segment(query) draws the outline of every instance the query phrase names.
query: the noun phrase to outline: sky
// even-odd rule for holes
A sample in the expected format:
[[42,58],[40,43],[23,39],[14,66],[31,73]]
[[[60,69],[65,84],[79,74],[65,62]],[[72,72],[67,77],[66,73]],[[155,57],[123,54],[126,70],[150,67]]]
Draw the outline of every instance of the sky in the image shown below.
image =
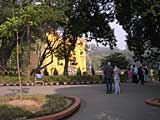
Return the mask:
[[[116,24],[116,21],[112,23],[109,23],[112,29],[113,27],[115,35],[117,42],[117,47],[121,50],[127,49],[126,48],[126,41],[125,43],[126,37],[124,37],[128,34],[123,30],[122,26],[121,26],[118,24]],[[88,44],[93,44],[97,45],[95,41],[90,41],[92,42]],[[99,44],[100,47],[105,47],[103,45]]]
[[110,23],[112,29],[113,28],[114,28],[115,36],[117,40],[117,47],[122,50],[124,50],[126,47],[126,41],[125,43],[126,37],[124,36],[128,34],[123,30],[122,25],[121,27],[118,23],[117,25],[116,22],[112,22],[114,23]]

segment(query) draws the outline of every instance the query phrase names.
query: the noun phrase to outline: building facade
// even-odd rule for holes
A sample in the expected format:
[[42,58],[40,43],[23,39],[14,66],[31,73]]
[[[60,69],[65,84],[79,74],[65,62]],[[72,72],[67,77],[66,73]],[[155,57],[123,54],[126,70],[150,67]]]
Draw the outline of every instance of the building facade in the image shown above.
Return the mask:
[[[78,68],[80,68],[81,72],[86,72],[86,40],[83,38],[78,38],[75,49],[71,52],[69,60],[68,70],[68,74],[71,75],[75,75],[77,72]],[[62,59],[58,57],[56,56],[58,55],[54,55],[52,56],[53,62],[51,64],[46,67],[47,71],[49,74],[50,75],[54,75],[55,70],[57,73],[58,71],[58,75],[62,75],[64,71],[64,66],[65,62],[64,59]],[[54,41],[56,40],[54,36],[52,35],[54,34],[49,34],[48,36],[48,40],[55,42]],[[45,64],[49,63],[49,62],[51,59],[51,57],[48,57],[47,59],[46,57]]]

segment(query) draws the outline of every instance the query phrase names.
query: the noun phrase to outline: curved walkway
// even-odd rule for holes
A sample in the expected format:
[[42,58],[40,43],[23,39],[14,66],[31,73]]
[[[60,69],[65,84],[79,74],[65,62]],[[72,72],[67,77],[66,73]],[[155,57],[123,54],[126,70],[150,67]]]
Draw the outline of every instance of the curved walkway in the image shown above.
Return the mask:
[[[145,84],[144,86],[132,84],[123,84],[121,85],[122,89],[122,93],[121,94],[117,96],[113,94],[105,94],[105,85],[84,85],[62,86],[30,86],[32,87],[27,86],[23,87],[23,92],[26,94],[42,93],[43,94],[60,94],[72,96],[78,96],[81,100],[81,107],[77,112],[77,113],[72,115],[70,118],[66,118],[65,120],[159,120],[160,116],[160,109],[159,107],[155,107],[145,104],[144,101],[149,98],[156,97],[160,97],[160,84],[156,84],[148,83],[150,84]],[[17,94],[18,90],[18,87],[0,87],[0,95],[13,95]]]

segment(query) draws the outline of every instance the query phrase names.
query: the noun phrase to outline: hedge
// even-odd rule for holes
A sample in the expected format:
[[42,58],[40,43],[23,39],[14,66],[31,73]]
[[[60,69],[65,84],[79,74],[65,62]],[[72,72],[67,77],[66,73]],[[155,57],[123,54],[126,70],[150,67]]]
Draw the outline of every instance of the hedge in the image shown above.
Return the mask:
[[[72,82],[104,82],[103,76],[101,75],[93,75],[95,76],[89,75],[78,76],[80,75],[76,76],[78,75],[74,76],[44,76],[44,78],[43,79],[39,79],[39,81],[48,82],[56,83],[57,82],[61,83],[64,82],[69,82],[67,83]],[[0,83],[18,83],[19,81],[17,76],[0,76]],[[29,82],[28,80],[27,82],[26,77],[22,77],[22,83],[25,83],[30,82],[28,83],[34,82],[34,76],[31,76],[31,78]],[[127,75],[123,74],[125,75],[120,75],[121,82],[123,83],[127,81]]]

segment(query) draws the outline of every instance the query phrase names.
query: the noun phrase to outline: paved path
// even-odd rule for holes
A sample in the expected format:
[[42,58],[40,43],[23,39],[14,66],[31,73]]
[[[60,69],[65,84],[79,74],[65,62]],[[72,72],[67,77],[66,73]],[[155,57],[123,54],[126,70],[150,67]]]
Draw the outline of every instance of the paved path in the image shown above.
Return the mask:
[[[23,87],[23,92],[26,94],[34,93],[51,94],[56,94],[71,95],[80,97],[82,102],[81,107],[76,114],[75,114],[66,120],[160,120],[160,108],[156,107],[153,107],[144,103],[144,100],[151,97],[160,97],[160,84],[145,84],[144,86],[131,84],[124,84],[120,87],[122,87],[122,92],[121,94],[117,96],[113,94],[105,94],[105,85],[86,85],[80,86],[82,85],[76,86],[48,86],[42,87],[44,86],[28,87]],[[17,94],[18,90],[18,87],[0,87],[0,95],[13,95]]]

